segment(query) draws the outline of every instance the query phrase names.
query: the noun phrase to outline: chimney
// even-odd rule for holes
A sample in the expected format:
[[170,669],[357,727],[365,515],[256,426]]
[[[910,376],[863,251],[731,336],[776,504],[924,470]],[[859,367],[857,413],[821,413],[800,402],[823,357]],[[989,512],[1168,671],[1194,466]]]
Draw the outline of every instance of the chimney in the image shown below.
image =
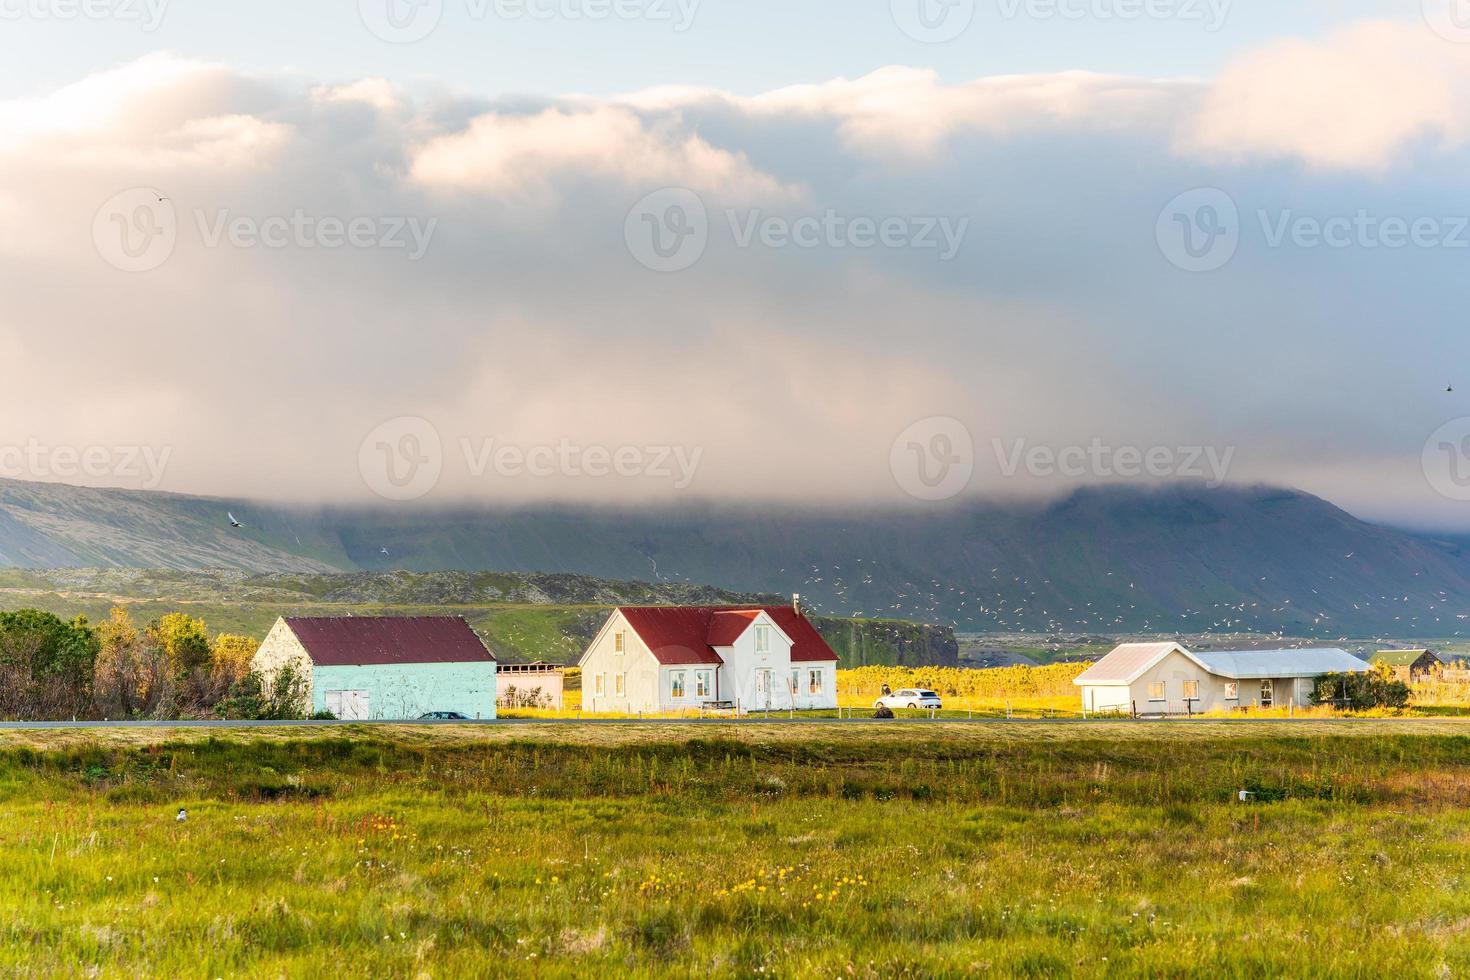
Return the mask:
[[792,598],[792,606],[795,613],[799,616],[803,615],[800,593],[793,593]]

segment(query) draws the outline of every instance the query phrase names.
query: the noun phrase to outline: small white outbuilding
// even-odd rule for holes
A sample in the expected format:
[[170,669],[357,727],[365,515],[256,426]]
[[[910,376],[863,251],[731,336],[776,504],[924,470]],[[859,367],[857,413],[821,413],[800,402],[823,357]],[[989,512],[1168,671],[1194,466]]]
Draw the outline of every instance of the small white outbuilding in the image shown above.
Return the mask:
[[1366,673],[1371,669],[1366,662],[1338,648],[1192,652],[1177,642],[1124,643],[1076,678],[1086,712],[1149,715],[1184,714],[1251,708],[1298,706],[1310,703],[1318,676],[1335,673]]

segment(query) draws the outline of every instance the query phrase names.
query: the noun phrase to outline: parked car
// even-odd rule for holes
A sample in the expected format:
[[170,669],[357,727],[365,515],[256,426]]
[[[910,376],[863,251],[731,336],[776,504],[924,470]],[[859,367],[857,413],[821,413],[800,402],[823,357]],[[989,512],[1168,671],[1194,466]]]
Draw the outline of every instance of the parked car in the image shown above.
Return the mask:
[[905,708],[942,709],[942,701],[939,695],[934,691],[925,689],[903,689],[880,698],[875,703],[875,707],[885,706],[891,708]]
[[436,711],[432,712],[428,712],[420,716],[419,720],[438,721],[457,721],[470,720],[467,716],[461,713],[452,711]]

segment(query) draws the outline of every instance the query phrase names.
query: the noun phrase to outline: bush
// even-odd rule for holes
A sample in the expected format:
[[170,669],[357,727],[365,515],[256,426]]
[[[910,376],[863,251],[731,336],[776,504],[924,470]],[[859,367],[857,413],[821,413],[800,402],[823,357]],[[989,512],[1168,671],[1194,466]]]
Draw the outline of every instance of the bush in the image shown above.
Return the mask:
[[1314,703],[1331,705],[1357,711],[1365,711],[1379,708],[1402,709],[1408,705],[1411,693],[1408,685],[1395,678],[1391,669],[1384,665],[1379,665],[1366,674],[1329,674],[1318,678],[1313,697]]
[[874,715],[874,719],[893,719],[895,716],[891,708],[884,704],[877,706]]

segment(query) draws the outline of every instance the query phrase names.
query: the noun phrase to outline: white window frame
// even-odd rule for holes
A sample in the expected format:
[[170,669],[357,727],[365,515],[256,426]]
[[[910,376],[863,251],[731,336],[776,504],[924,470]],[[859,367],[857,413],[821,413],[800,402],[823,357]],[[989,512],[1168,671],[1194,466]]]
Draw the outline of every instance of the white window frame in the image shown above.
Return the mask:
[[759,624],[755,626],[755,653],[765,655],[771,653],[771,644],[770,640],[771,632],[771,628],[769,625]]
[[1235,701],[1239,701],[1239,686],[1238,682],[1226,682],[1224,686],[1224,696],[1225,700]]
[[809,669],[809,693],[815,695],[821,694],[823,690],[823,671],[819,668]]
[[792,667],[791,674],[790,693],[794,696],[799,693],[801,685],[800,680],[800,668]]
[[695,696],[705,698],[713,696],[713,680],[712,671],[708,670],[695,670]]
[[619,655],[626,654],[626,631],[615,631],[614,638],[614,652]]
[[1157,682],[1150,682],[1148,686],[1148,698],[1150,702],[1162,702],[1166,700],[1166,685],[1162,680]]
[[671,697],[681,699],[687,696],[687,671],[683,670],[671,671],[670,678],[671,682],[670,687]]
[[1182,683],[1183,699],[1187,701],[1200,701],[1199,695],[1200,683],[1198,680],[1184,680]]
[[606,688],[606,673],[598,673],[595,677],[595,696],[604,696]]
[[626,695],[626,672],[619,672],[614,675],[614,686],[615,696],[622,697]]

